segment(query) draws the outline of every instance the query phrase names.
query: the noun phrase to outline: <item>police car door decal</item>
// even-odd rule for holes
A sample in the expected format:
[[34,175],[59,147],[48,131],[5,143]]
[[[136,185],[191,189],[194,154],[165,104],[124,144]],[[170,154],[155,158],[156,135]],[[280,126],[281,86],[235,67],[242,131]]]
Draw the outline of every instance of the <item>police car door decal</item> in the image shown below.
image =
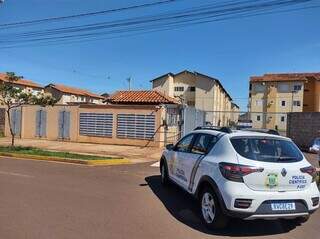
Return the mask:
[[196,163],[195,163],[193,168],[192,171],[190,178],[188,189],[190,191],[192,191],[192,189],[194,185],[194,181],[196,174],[197,171],[201,162],[205,156],[206,155],[200,155],[197,160]]

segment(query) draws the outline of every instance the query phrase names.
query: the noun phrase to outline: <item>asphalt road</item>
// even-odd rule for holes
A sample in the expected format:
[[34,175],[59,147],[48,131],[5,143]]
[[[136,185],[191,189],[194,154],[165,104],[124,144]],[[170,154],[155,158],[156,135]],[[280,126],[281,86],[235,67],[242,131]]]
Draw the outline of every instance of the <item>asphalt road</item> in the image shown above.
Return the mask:
[[128,165],[104,167],[91,167],[57,163],[9,159],[0,159],[0,239],[47,239],[118,238],[162,238],[185,239],[235,237],[293,238],[314,239],[319,235],[320,217],[320,211],[316,212],[307,223],[297,227],[292,224],[278,221],[247,221],[233,220],[228,228],[221,231],[208,231],[199,220],[196,202],[185,193],[176,187],[165,189],[161,187],[158,169],[146,164]]

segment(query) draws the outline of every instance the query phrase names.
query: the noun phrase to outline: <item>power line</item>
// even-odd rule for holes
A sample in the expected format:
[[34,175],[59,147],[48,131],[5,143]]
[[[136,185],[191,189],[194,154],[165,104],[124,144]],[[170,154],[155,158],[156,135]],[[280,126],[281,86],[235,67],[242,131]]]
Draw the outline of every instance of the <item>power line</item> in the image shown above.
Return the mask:
[[122,11],[134,10],[136,9],[149,7],[179,1],[177,0],[166,0],[164,1],[158,1],[156,2],[137,5],[130,6],[126,7],[112,9],[100,11],[85,13],[78,14],[65,16],[56,17],[40,19],[33,20],[27,21],[14,22],[10,23],[0,24],[0,28],[7,27],[21,27],[27,25],[43,23],[54,22],[63,20],[67,20],[71,19],[84,17],[101,15],[105,14],[114,13]]
[[[99,23],[81,25],[68,27],[58,28],[36,31],[27,32],[20,34],[6,34],[6,37],[21,37],[36,36],[57,34],[64,33],[69,33],[83,31],[92,31],[109,28],[120,27],[163,21],[176,20],[193,17],[196,18],[192,20],[198,20],[203,18],[197,18],[205,16],[213,17],[222,16],[222,14],[227,14],[231,13],[236,14],[249,11],[256,11],[262,9],[278,6],[285,6],[305,2],[309,2],[313,0],[298,0],[276,1],[270,1],[266,2],[262,0],[262,3],[252,5],[248,5],[247,3],[253,1],[230,1],[234,3],[231,3],[227,0],[227,4],[213,5],[208,5],[202,6],[198,8],[193,8],[177,12],[173,12],[168,14],[164,14],[134,18],[108,22],[97,22]],[[247,5],[241,6],[246,3]],[[225,8],[230,7],[232,8]]]
[[[31,43],[36,42],[40,43],[57,44],[60,42],[66,43],[68,41],[72,42],[76,41],[81,42],[81,41],[96,40],[101,36],[109,35],[110,36],[120,36],[123,34],[133,32],[139,34],[158,31],[170,30],[193,25],[225,20],[275,13],[280,11],[274,11],[281,7],[286,7],[299,4],[314,2],[314,0],[297,0],[275,1],[269,1],[262,0],[258,1],[225,1],[218,4],[207,5],[164,14],[119,20],[108,22],[101,22],[90,24],[67,27],[50,29],[38,31],[31,31],[18,34],[6,34],[4,37],[5,41],[0,42],[5,47],[11,47],[22,46],[18,43]],[[307,6],[299,8],[281,10],[281,11],[300,10],[318,6]],[[111,29],[108,31],[101,31],[105,29]]]
[[[76,26],[64,28],[51,29],[44,31],[33,32],[18,34],[11,35],[11,37],[18,38],[16,37],[23,38],[28,38],[36,36],[47,36],[60,34],[67,33],[75,33],[83,31],[94,31],[102,29],[120,27],[140,24],[159,21],[168,20],[168,16],[152,19],[148,18],[139,20],[133,19],[128,19],[134,21],[124,21],[122,24],[121,21],[117,22],[109,22],[105,23],[105,22],[94,24],[88,25]],[[44,38],[34,38],[30,40],[36,41],[57,39],[61,38],[64,39],[78,37],[86,37],[91,35],[89,34],[84,34],[70,35],[65,36],[65,35],[61,36]],[[189,15],[182,15],[178,16],[174,15],[170,17],[174,19],[176,18],[189,17],[190,13]],[[108,34],[108,32],[94,32],[93,35]],[[268,7],[275,5],[274,1],[273,1],[267,5],[264,3],[263,7],[270,6]],[[6,33],[6,42],[10,42],[10,35]],[[183,22],[177,21],[172,23],[167,23],[167,25],[178,24]],[[129,29],[120,29],[119,33],[120,32],[124,32],[125,30],[130,31]],[[200,20],[204,18],[196,18],[190,20]],[[136,30],[142,30],[145,28],[141,27]],[[232,9],[238,11],[243,9],[235,8],[237,9]],[[219,10],[213,12],[219,14]],[[289,1],[290,2],[302,2],[300,1]],[[22,39],[18,40],[25,42],[26,41]],[[283,4],[288,1],[282,3],[276,3],[279,4]],[[147,27],[153,27],[151,26],[144,26]],[[222,9],[222,12],[226,10]],[[206,11],[205,14],[209,14]],[[16,40],[12,42],[18,42]],[[200,14],[196,12],[195,14]],[[132,30],[136,29],[131,29]]]

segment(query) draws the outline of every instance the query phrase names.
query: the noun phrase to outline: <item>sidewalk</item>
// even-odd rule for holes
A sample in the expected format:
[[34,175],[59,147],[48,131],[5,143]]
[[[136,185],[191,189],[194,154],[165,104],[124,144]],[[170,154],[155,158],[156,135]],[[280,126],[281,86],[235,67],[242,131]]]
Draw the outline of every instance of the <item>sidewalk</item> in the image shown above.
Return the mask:
[[[24,139],[16,139],[14,143],[18,146],[29,146],[44,149],[55,151],[62,151],[75,153],[90,154],[104,156],[115,156],[122,157],[128,159],[133,163],[147,162],[151,162],[159,160],[161,155],[162,150],[161,148],[145,147],[128,146],[118,145],[91,144],[87,143],[82,143],[55,141],[44,140]],[[10,145],[11,139],[6,137],[4,138],[0,138],[0,145]]]

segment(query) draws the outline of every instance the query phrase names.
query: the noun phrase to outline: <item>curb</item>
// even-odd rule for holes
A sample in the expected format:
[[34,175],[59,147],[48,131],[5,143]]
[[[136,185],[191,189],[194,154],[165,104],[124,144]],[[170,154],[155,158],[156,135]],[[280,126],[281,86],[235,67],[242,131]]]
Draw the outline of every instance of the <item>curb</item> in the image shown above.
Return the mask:
[[122,158],[118,158],[101,160],[85,160],[73,159],[54,157],[43,156],[33,155],[12,153],[11,153],[0,152],[0,157],[8,157],[21,160],[28,159],[44,161],[55,162],[60,162],[74,164],[78,164],[90,166],[103,166],[114,165],[131,164],[131,161],[127,159]]

